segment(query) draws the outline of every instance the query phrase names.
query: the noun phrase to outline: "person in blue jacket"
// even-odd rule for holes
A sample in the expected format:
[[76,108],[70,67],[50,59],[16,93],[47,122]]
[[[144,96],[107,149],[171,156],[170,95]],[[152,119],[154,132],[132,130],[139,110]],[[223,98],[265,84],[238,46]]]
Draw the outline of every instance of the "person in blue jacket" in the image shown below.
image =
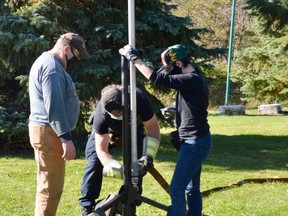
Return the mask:
[[[170,186],[170,193],[172,205],[168,215],[173,216],[202,216],[202,198],[200,190],[200,181],[202,165],[204,161],[208,156],[211,150],[212,144],[210,129],[207,118],[208,114],[207,110],[209,93],[207,84],[204,76],[202,72],[192,66],[188,57],[185,47],[179,44],[177,44],[169,47],[161,53],[161,60],[163,65],[158,71],[150,68],[138,57],[138,52],[129,45],[124,46],[123,48],[119,49],[119,53],[124,56],[133,63],[140,72],[150,81],[156,84],[177,90],[176,101],[176,126],[181,142],[179,146],[179,153],[176,165]],[[188,211],[185,209],[188,202]],[[187,202],[185,195],[187,195]]]

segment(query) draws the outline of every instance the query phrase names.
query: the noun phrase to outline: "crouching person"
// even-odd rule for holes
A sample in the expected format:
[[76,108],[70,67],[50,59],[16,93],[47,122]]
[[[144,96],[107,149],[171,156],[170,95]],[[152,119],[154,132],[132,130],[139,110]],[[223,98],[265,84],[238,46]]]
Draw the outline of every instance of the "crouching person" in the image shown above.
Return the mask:
[[[122,119],[123,115],[122,104],[122,86],[113,84],[107,86],[102,90],[101,99],[90,117],[90,122],[93,126],[92,132],[86,145],[85,155],[87,160],[88,160],[84,174],[81,189],[81,193],[82,195],[78,202],[82,208],[82,216],[90,214],[94,209],[97,197],[99,197],[102,185],[103,176],[118,178],[122,178],[123,174],[123,167],[110,153],[111,148],[117,146],[121,145],[122,137]],[[138,162],[147,166],[151,165],[159,147],[160,133],[160,128],[156,117],[150,104],[146,94],[141,90],[137,88],[136,91],[137,113],[137,140]],[[142,194],[142,177],[140,176],[138,188],[138,193]]]

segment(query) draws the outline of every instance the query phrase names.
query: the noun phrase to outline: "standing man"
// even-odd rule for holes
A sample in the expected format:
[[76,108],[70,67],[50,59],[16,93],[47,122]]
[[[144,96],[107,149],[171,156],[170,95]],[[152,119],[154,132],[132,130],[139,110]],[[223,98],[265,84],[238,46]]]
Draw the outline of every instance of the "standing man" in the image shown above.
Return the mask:
[[31,68],[29,76],[29,92],[30,104],[29,131],[30,142],[34,150],[37,167],[37,185],[35,211],[35,216],[55,216],[62,193],[64,184],[65,168],[65,161],[74,159],[76,155],[76,150],[71,135],[71,131],[75,129],[80,110],[80,103],[76,91],[75,86],[70,76],[66,71],[71,62],[75,60],[89,59],[90,57],[85,47],[85,43],[82,37],[74,33],[67,33],[60,36],[55,45],[51,50],[44,52],[41,56],[37,58]]
[[[95,200],[99,197],[102,185],[103,176],[118,178],[122,178],[123,172],[122,166],[113,157],[110,153],[110,148],[122,145],[122,119],[123,115],[122,104],[122,86],[113,84],[107,86],[102,90],[101,99],[90,117],[90,124],[92,124],[92,131],[86,146],[85,154],[88,161],[84,172],[81,190],[82,197],[79,199],[79,203],[82,208],[82,216],[86,216],[92,212],[95,206]],[[137,140],[138,162],[139,163],[148,169],[152,165],[159,147],[160,133],[160,128],[158,122],[147,97],[143,91],[137,88],[136,91],[137,113]],[[140,175],[138,193],[142,194],[142,178]]]
[[[200,180],[202,164],[209,154],[212,146],[212,142],[207,118],[208,98],[208,87],[203,74],[191,65],[185,49],[182,45],[178,44],[167,48],[161,55],[163,65],[158,71],[154,71],[145,64],[137,55],[137,50],[133,49],[129,44],[119,50],[120,54],[124,56],[133,63],[140,72],[148,79],[154,83],[175,89],[177,91],[176,100],[176,125],[180,138],[182,142],[179,147],[179,153],[176,165],[170,186],[170,193],[172,202],[171,211],[167,214],[170,216],[202,216],[202,199],[200,189]],[[188,212],[186,212],[186,208],[185,189],[187,194]]]

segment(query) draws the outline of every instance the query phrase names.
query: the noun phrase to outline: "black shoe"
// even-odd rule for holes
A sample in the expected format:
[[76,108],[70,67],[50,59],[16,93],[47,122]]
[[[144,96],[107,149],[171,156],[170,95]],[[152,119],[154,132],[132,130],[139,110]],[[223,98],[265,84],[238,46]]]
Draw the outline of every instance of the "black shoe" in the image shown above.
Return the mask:
[[81,216],[88,216],[91,212],[92,214],[93,209],[94,211],[93,207],[82,207],[81,214]]

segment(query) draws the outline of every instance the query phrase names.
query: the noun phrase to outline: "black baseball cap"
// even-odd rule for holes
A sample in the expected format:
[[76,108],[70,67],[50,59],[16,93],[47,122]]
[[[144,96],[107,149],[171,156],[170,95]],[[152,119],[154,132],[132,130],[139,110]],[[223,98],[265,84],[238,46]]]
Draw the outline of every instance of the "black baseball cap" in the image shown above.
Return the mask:
[[115,110],[122,110],[122,94],[121,89],[116,88],[112,88],[107,90],[103,93],[101,100],[105,110],[110,113]]

